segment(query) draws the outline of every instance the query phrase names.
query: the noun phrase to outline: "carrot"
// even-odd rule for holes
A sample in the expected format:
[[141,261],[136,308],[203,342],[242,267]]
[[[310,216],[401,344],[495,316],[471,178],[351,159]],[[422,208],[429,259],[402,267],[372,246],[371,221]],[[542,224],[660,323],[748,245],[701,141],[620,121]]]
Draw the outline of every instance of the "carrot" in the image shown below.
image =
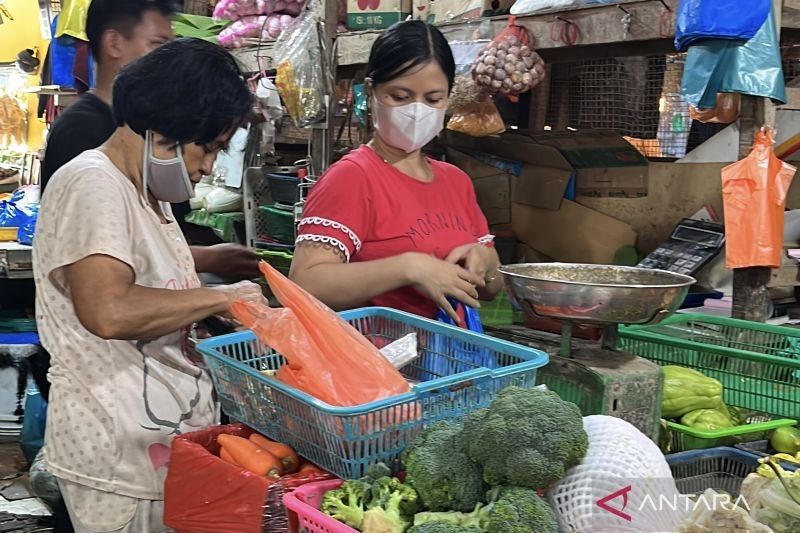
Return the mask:
[[217,437],[218,442],[231,456],[234,461],[244,468],[258,475],[264,475],[268,477],[279,478],[282,465],[279,459],[269,452],[250,441],[241,437],[226,434],[222,434]]
[[292,448],[287,445],[272,441],[257,433],[253,433],[250,437],[251,441],[280,459],[283,467],[281,474],[289,474],[297,472],[300,465],[300,460],[298,455]]
[[219,455],[222,460],[233,465],[237,466],[241,466],[235,461],[231,455],[226,449],[221,447],[220,449],[220,453]]

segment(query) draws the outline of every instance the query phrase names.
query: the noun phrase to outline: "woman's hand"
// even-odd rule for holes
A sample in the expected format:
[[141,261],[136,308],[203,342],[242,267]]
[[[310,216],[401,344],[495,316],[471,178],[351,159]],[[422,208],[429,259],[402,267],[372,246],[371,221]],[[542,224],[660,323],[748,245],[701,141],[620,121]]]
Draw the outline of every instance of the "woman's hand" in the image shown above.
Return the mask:
[[258,265],[259,260],[255,252],[243,246],[230,243],[224,243],[206,247],[192,246],[191,249],[197,272],[213,274],[228,280],[251,280],[260,277]]
[[447,262],[462,266],[485,282],[487,277],[496,271],[499,264],[496,252],[491,248],[479,243],[470,243],[453,249],[446,259]]
[[404,256],[408,266],[406,270],[411,284],[434,302],[459,324],[460,319],[447,298],[452,297],[469,306],[476,308],[480,307],[477,288],[485,285],[484,279],[454,263],[440,260],[432,256],[418,253],[409,253]]
[[212,289],[220,291],[226,296],[229,306],[237,301],[241,301],[251,303],[260,303],[267,305],[269,304],[264,296],[260,285],[249,281],[242,281],[237,283],[212,287]]

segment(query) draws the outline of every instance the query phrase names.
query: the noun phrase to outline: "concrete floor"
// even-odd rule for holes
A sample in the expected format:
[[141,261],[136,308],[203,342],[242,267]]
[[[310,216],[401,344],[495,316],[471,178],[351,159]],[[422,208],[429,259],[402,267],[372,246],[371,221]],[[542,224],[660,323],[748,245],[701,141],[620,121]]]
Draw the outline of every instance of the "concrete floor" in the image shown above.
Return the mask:
[[50,510],[37,498],[31,495],[27,475],[27,465],[17,442],[0,442],[0,533],[36,533],[53,532],[53,527]]

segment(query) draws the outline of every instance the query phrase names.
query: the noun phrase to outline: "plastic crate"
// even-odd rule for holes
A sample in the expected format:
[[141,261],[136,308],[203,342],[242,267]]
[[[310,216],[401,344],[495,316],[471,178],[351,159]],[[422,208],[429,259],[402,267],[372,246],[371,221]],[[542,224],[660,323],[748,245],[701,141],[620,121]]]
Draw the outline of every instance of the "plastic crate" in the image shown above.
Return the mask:
[[660,365],[676,365],[695,369],[723,383],[725,403],[746,410],[750,424],[721,432],[697,432],[670,421],[669,426],[674,431],[673,450],[685,450],[690,437],[691,447],[711,447],[726,443],[733,437],[739,440],[759,440],[761,433],[781,426],[792,425],[792,421],[800,419],[800,345],[800,330],[721,317],[686,314],[673,316],[656,325],[622,327],[619,332],[619,349],[653,361]]
[[656,325],[622,327],[619,333],[619,349],[665,365],[677,365],[693,368],[720,381],[725,388],[725,400],[735,406],[777,417],[800,419],[800,344],[800,330],[727,318],[692,314],[688,315],[675,315]]
[[[734,448],[724,447],[718,447],[705,450],[689,451],[665,456],[670,467],[678,489],[681,494],[699,494],[710,488],[719,491],[724,491],[730,494],[733,498],[737,497],[743,480],[750,474],[757,471],[759,456]],[[796,470],[792,467],[784,466],[788,470]]]
[[[214,338],[201,342],[198,346],[210,371],[224,410],[233,419],[243,422],[274,439],[292,446],[299,453],[321,467],[345,479],[359,478],[365,474],[368,466],[377,462],[393,463],[423,427],[441,420],[459,420],[466,414],[489,405],[499,390],[510,385],[532,388],[536,385],[536,370],[548,362],[548,356],[543,352],[398,311],[384,308],[368,308],[341,313],[342,317],[377,346],[383,346],[413,332],[417,332],[420,357],[401,371],[413,384],[409,393],[354,407],[337,407],[326,404],[275,379],[272,375],[284,362],[283,357],[263,344],[249,331]],[[457,359],[457,355],[478,350],[494,358],[497,364],[492,370]],[[432,376],[430,368],[450,368],[448,375]],[[429,364],[437,359],[448,364]],[[466,371],[457,372],[464,367],[473,367]]]
[[700,431],[672,421],[667,421],[667,427],[671,432],[671,440],[670,451],[679,452],[689,450],[697,450],[730,445],[741,442],[764,438],[769,432],[777,428],[796,425],[796,421],[792,419],[774,419],[765,420],[763,416],[753,415],[746,424],[715,431]]
[[284,502],[290,517],[290,524],[296,520],[296,530],[308,533],[358,533],[356,530],[334,519],[318,510],[325,493],[340,487],[343,482],[342,480],[330,480],[307,484],[284,496]]

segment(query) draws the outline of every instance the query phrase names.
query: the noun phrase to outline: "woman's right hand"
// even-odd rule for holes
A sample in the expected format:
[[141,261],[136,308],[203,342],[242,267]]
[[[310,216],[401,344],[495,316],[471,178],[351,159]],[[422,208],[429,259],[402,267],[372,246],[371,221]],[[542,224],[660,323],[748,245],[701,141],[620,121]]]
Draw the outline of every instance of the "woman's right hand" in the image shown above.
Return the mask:
[[228,306],[237,301],[267,304],[267,300],[263,295],[262,289],[259,284],[248,281],[242,281],[234,284],[216,286],[212,288],[221,292],[226,296]]
[[409,253],[404,256],[407,263],[406,271],[409,277],[410,284],[433,301],[455,321],[460,322],[458,315],[447,298],[452,297],[469,306],[475,308],[479,307],[477,286],[483,286],[486,282],[480,277],[459,266],[426,254],[416,253]]

